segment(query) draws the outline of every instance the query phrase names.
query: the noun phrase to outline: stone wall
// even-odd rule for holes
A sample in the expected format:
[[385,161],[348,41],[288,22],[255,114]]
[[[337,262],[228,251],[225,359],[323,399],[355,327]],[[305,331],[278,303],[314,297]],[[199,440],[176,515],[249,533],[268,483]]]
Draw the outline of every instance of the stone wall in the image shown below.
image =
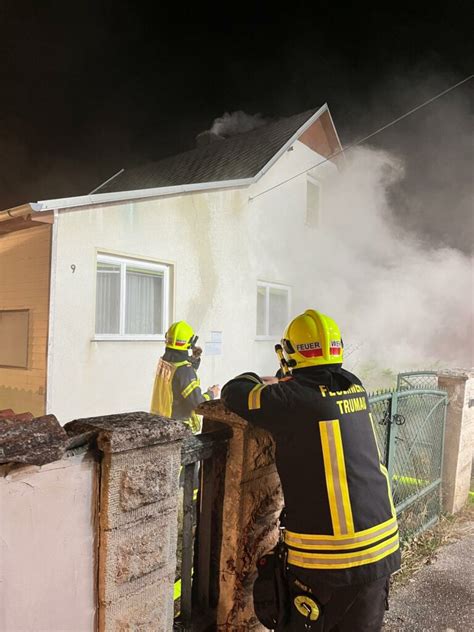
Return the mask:
[[278,535],[278,520],[283,504],[280,483],[274,461],[274,442],[267,432],[254,428],[238,416],[228,411],[220,401],[203,403],[198,410],[204,415],[204,428],[209,420],[220,421],[229,425],[234,433],[229,445],[226,468],[222,521],[222,537],[219,566],[219,598],[217,612],[217,629],[221,632],[241,632],[266,630],[256,619],[253,609],[252,588],[256,573],[256,560],[275,545]]
[[72,421],[66,428],[69,434],[96,433],[97,446],[103,453],[101,465],[99,534],[98,623],[100,632],[171,632],[173,625],[173,587],[176,562],[177,524],[177,498],[182,439],[191,432],[184,424],[144,413],[133,413]]
[[474,445],[474,371],[454,370],[439,373],[438,378],[439,388],[448,392],[448,404],[446,420],[443,468],[443,510],[449,513],[455,513],[463,507],[467,499],[470,487]]
[[[72,421],[62,429],[52,415],[35,421],[3,419],[3,439],[0,443],[1,462],[36,463],[58,473],[58,468],[49,461],[88,443],[93,472],[100,470],[92,515],[98,516],[97,528],[84,546],[98,552],[97,576],[91,577],[95,560],[89,557],[89,609],[86,613],[92,629],[117,632],[171,632],[173,625],[173,588],[176,564],[178,486],[183,440],[192,434],[184,424],[144,413],[131,413]],[[213,533],[206,545],[210,566],[201,554],[194,567],[202,575],[197,587],[197,602],[217,607],[217,632],[264,632],[253,611],[252,590],[258,558],[273,547],[278,536],[278,518],[283,505],[280,483],[274,461],[274,444],[269,434],[252,426],[226,409],[221,401],[202,404],[198,412],[204,415],[204,431],[217,421],[222,422],[232,429],[226,462],[223,447],[216,458],[204,462],[203,476],[212,492],[202,494],[201,502],[208,507],[199,526],[200,547],[206,539],[203,533]],[[443,476],[444,511],[454,512],[462,507],[469,491],[474,435],[474,372],[452,371],[439,374],[439,387],[448,392],[449,402],[446,424]],[[68,510],[56,508],[52,494],[49,514],[55,518]],[[95,601],[90,586],[97,586],[98,617],[91,609]],[[75,507],[85,500],[75,494],[70,501]],[[54,615],[48,628],[54,632],[70,627],[54,627]],[[4,490],[16,490],[5,477]],[[11,610],[9,622],[18,618]],[[35,483],[27,482],[28,490],[35,488]],[[34,630],[26,624],[22,629]],[[47,600],[45,611],[51,609]]]
[[0,522],[0,556],[4,562],[0,567],[0,629],[32,632],[40,627],[51,632],[80,631],[147,632],[170,632],[173,627],[174,604],[173,589],[176,567],[178,486],[183,439],[192,434],[185,424],[142,412],[76,420],[62,428],[53,415],[35,419],[4,410],[4,418],[0,419],[0,503],[8,514]]

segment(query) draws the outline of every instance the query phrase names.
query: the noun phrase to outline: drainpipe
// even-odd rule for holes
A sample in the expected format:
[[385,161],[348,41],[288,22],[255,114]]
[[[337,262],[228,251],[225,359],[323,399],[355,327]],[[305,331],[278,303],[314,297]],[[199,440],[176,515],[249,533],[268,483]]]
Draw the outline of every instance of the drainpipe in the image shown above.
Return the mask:
[[49,303],[48,333],[47,352],[46,383],[46,395],[45,410],[46,414],[50,414],[53,407],[53,376],[54,345],[55,323],[56,301],[56,277],[58,238],[58,209],[54,209],[53,214],[53,218],[51,241],[50,270]]

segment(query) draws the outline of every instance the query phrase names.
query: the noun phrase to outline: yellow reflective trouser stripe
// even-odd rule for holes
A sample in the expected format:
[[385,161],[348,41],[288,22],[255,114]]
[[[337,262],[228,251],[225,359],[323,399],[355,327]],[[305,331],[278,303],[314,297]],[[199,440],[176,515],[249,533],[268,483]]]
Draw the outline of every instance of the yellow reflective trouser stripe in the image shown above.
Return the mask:
[[348,568],[375,562],[389,555],[397,550],[399,545],[398,533],[382,543],[381,543],[362,551],[338,554],[328,553],[312,553],[295,551],[289,548],[288,555],[288,563],[297,566],[305,568],[329,569]]
[[356,548],[376,542],[392,534],[398,529],[396,518],[391,519],[372,528],[364,531],[356,532],[350,535],[342,536],[300,534],[289,531],[285,531],[285,541],[288,545],[302,549],[308,550],[319,549],[323,550]]
[[384,465],[380,464],[380,469],[386,480],[387,486],[387,491],[390,503],[392,514],[395,520],[396,518],[396,512],[393,500],[389,478],[387,469]]
[[333,529],[335,535],[354,534],[354,527],[345,466],[339,420],[319,421],[321,440],[323,455],[328,496]]
[[174,600],[176,601],[181,595],[181,578],[174,583]]
[[260,409],[261,405],[261,393],[265,386],[265,385],[259,383],[249,392],[248,399],[248,406],[249,410]]
[[372,413],[370,412],[369,411],[369,416],[371,423],[373,433],[376,446],[379,459],[379,461],[382,461],[381,453],[380,451],[376,433],[375,431],[375,427]]
[[376,445],[380,463],[380,469],[382,473],[386,479],[387,485],[387,490],[391,508],[393,518],[396,516],[396,512],[391,491],[391,488],[388,475],[388,472],[385,466],[381,464],[382,459],[380,451],[374,424],[373,416],[371,412],[369,412],[369,417],[371,422],[374,438]]
[[181,395],[185,398],[189,396],[193,390],[194,390],[201,385],[200,384],[199,380],[192,380],[194,381],[190,382],[186,388],[182,390]]

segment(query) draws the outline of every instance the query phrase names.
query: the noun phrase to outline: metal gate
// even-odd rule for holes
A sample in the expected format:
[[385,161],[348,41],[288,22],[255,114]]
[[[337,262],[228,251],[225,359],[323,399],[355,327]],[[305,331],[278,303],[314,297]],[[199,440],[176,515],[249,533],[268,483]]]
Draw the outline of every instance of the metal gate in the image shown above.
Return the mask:
[[444,435],[447,399],[447,393],[437,389],[437,375],[431,372],[399,374],[397,382],[397,390],[369,396],[374,424],[382,459],[387,468],[391,482],[393,495],[398,517],[402,540],[407,540],[436,522],[441,512],[441,489]]

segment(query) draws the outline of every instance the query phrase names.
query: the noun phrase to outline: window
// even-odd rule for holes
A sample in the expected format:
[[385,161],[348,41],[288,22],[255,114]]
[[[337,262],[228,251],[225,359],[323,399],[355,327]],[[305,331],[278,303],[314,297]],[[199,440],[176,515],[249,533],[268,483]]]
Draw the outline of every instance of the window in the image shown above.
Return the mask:
[[320,220],[321,187],[319,182],[310,176],[308,174],[307,180],[306,203],[306,224],[311,227],[318,227]]
[[170,275],[170,266],[151,262],[116,257],[103,254],[98,254],[97,261],[96,315],[96,339],[162,339],[168,327]]
[[279,339],[289,320],[291,292],[289,287],[284,285],[272,283],[258,282],[257,287],[257,322],[256,333],[258,339]]
[[28,343],[29,321],[29,310],[26,309],[22,310],[0,310],[0,366],[4,366],[22,368],[28,368]]

